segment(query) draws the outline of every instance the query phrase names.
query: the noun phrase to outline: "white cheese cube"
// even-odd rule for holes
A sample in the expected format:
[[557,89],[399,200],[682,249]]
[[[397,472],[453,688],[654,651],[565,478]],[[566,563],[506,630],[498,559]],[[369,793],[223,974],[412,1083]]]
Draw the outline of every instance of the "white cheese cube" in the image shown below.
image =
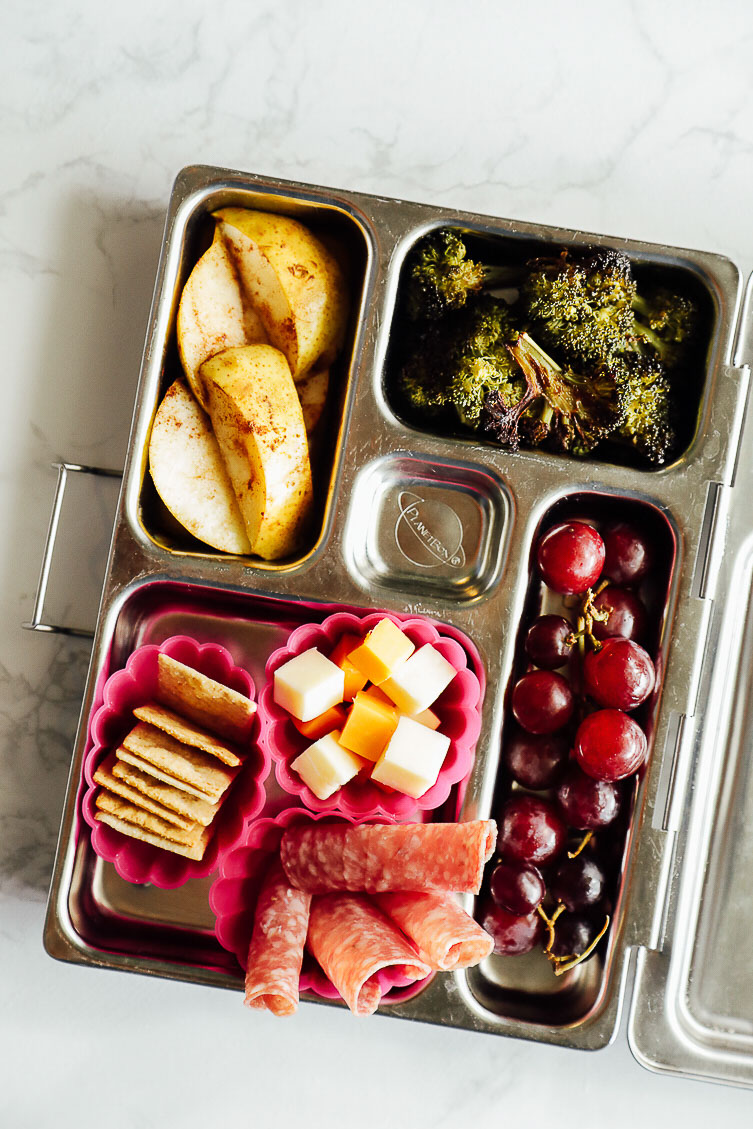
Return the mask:
[[335,791],[354,777],[365,763],[363,759],[355,755],[338,743],[339,730],[326,735],[310,746],[292,762],[291,767],[300,775],[304,782],[321,801],[329,798]]
[[397,727],[384,752],[371,773],[373,779],[417,799],[435,784],[450,744],[450,739],[441,733],[430,729],[408,717],[402,716],[399,721]]
[[302,722],[310,721],[343,700],[344,692],[344,671],[315,648],[310,649],[291,659],[274,672],[274,701]]
[[431,706],[455,676],[457,670],[432,644],[425,644],[408,659],[388,678],[380,684],[380,688],[398,707],[401,711],[409,715],[419,714]]

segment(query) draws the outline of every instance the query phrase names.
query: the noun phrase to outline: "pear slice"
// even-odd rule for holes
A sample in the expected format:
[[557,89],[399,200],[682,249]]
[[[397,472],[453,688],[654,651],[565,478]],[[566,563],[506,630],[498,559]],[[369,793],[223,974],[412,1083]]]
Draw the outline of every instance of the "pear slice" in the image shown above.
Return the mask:
[[226,348],[267,341],[267,335],[259,316],[251,304],[244,301],[237,273],[220,233],[216,229],[213,244],[196,263],[183,289],[178,309],[176,330],[178,350],[183,368],[192,390],[203,409],[207,408],[198,371],[203,362]]
[[330,365],[343,342],[347,315],[345,283],[341,268],[332,253],[303,224],[289,217],[240,208],[226,208],[215,213],[219,230],[236,269],[246,301],[258,311],[270,343],[286,355],[294,381],[298,382],[314,367],[321,368]]
[[183,527],[200,540],[216,549],[230,553],[247,554],[252,551],[237,501],[208,418],[194,398],[183,380],[176,380],[169,388],[156,414],[149,443],[149,465],[155,487],[165,505]]
[[253,552],[265,559],[273,560],[290,555],[298,546],[311,510],[313,495],[307,436],[300,402],[285,356],[273,346],[258,344],[224,351],[204,363],[200,371],[208,402],[211,421],[240,509]]
[[330,377],[329,368],[311,370],[296,386],[301,405],[306,432],[310,442],[320,423],[325,409],[329,386]]

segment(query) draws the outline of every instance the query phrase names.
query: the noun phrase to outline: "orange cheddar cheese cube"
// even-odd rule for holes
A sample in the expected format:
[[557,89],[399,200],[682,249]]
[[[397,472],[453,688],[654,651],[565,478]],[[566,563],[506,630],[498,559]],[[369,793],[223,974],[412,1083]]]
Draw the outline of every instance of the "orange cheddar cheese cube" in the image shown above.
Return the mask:
[[345,676],[343,701],[349,702],[353,700],[356,693],[364,688],[368,680],[367,676],[360,671],[349,659],[349,654],[361,644],[361,638],[354,634],[345,634],[341,638],[330,655],[330,660],[343,670]]
[[[417,714],[411,715],[412,719],[424,725],[433,730],[437,730],[441,723],[440,719],[432,710],[428,708]],[[394,708],[394,702],[380,687],[369,685],[363,692],[375,700]]]
[[440,719],[431,709],[427,708],[419,713],[411,716],[413,720],[433,730],[437,730],[441,724]]
[[350,661],[368,680],[377,685],[389,678],[413,653],[415,649],[414,645],[406,635],[390,620],[386,618],[379,622],[368,634],[362,644],[349,654]]
[[356,695],[339,738],[341,744],[350,751],[372,762],[376,762],[382,755],[398,724],[399,714],[393,705],[377,701],[366,692],[360,691]]
[[339,704],[333,706],[321,714],[309,721],[303,722],[294,717],[291,718],[296,728],[304,737],[313,742],[334,730],[341,730],[346,721],[347,713],[343,705]]
[[362,692],[376,701],[395,709],[395,704],[381,688],[370,683]]

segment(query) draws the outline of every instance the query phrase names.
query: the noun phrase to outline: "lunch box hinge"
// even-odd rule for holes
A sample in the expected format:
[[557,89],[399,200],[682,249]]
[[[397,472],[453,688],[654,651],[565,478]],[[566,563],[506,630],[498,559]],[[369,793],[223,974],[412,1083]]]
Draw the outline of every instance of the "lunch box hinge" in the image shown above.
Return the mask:
[[691,596],[702,599],[712,599],[717,572],[716,563],[718,553],[723,539],[719,534],[723,527],[723,518],[726,512],[727,492],[721,483],[715,481],[708,483],[706,500],[699,539],[698,548],[691,586]]
[[678,830],[684,806],[685,796],[689,775],[690,759],[687,748],[688,740],[692,736],[694,717],[673,712],[670,716],[655,803],[652,824],[657,830],[674,832]]
[[93,630],[50,622],[45,620],[45,603],[66,489],[70,475],[79,474],[116,479],[122,479],[121,471],[66,462],[58,462],[51,464],[58,472],[57,480],[50,519],[47,532],[32,616],[29,621],[22,624],[25,629],[85,638],[93,638]]

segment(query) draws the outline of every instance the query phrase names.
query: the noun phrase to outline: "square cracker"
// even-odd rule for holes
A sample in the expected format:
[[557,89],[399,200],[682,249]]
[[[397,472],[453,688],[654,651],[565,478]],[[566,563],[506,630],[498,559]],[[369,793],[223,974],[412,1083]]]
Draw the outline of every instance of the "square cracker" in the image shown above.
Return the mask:
[[223,765],[217,759],[174,739],[166,733],[144,722],[139,722],[123,740],[122,747],[173,778],[192,786],[205,798],[215,801],[221,797],[237,773],[238,769]]
[[249,722],[256,710],[256,704],[242,694],[223,685],[163,653],[158,654],[157,698],[159,702],[199,725],[232,740],[247,736]]
[[94,781],[109,792],[119,796],[124,800],[136,806],[141,807],[152,814],[182,830],[188,830],[196,821],[172,810],[162,804],[151,793],[140,791],[132,786],[126,781],[113,775],[116,759],[115,754],[111,754],[97,769],[94,774]]
[[[116,767],[122,763],[136,769],[140,772],[183,792],[187,795],[210,804],[214,805],[218,802],[215,798],[208,797],[206,793],[163,771],[127,749],[125,746],[121,746],[115,751],[117,756]],[[119,771],[115,771],[115,775],[120,775]]]
[[174,853],[197,861],[203,858],[210,836],[209,832],[205,830],[205,837],[192,845],[181,844],[163,838],[104,811],[98,811],[95,816],[100,821],[128,836]]
[[152,702],[134,709],[134,715],[139,719],[158,728],[176,740],[216,757],[223,763],[232,766],[238,766],[241,762],[235,751],[206,730],[195,726],[173,711],[157,703]]
[[218,811],[218,805],[187,792],[183,786],[170,783],[117,757],[113,760],[112,776],[121,781],[133,790],[151,798],[155,803],[168,809],[189,820],[208,826]]
[[146,810],[123,799],[119,796],[101,788],[96,795],[95,806],[99,811],[103,811],[160,837],[185,846],[192,846],[200,840],[207,829],[193,822],[187,829],[181,829]]

